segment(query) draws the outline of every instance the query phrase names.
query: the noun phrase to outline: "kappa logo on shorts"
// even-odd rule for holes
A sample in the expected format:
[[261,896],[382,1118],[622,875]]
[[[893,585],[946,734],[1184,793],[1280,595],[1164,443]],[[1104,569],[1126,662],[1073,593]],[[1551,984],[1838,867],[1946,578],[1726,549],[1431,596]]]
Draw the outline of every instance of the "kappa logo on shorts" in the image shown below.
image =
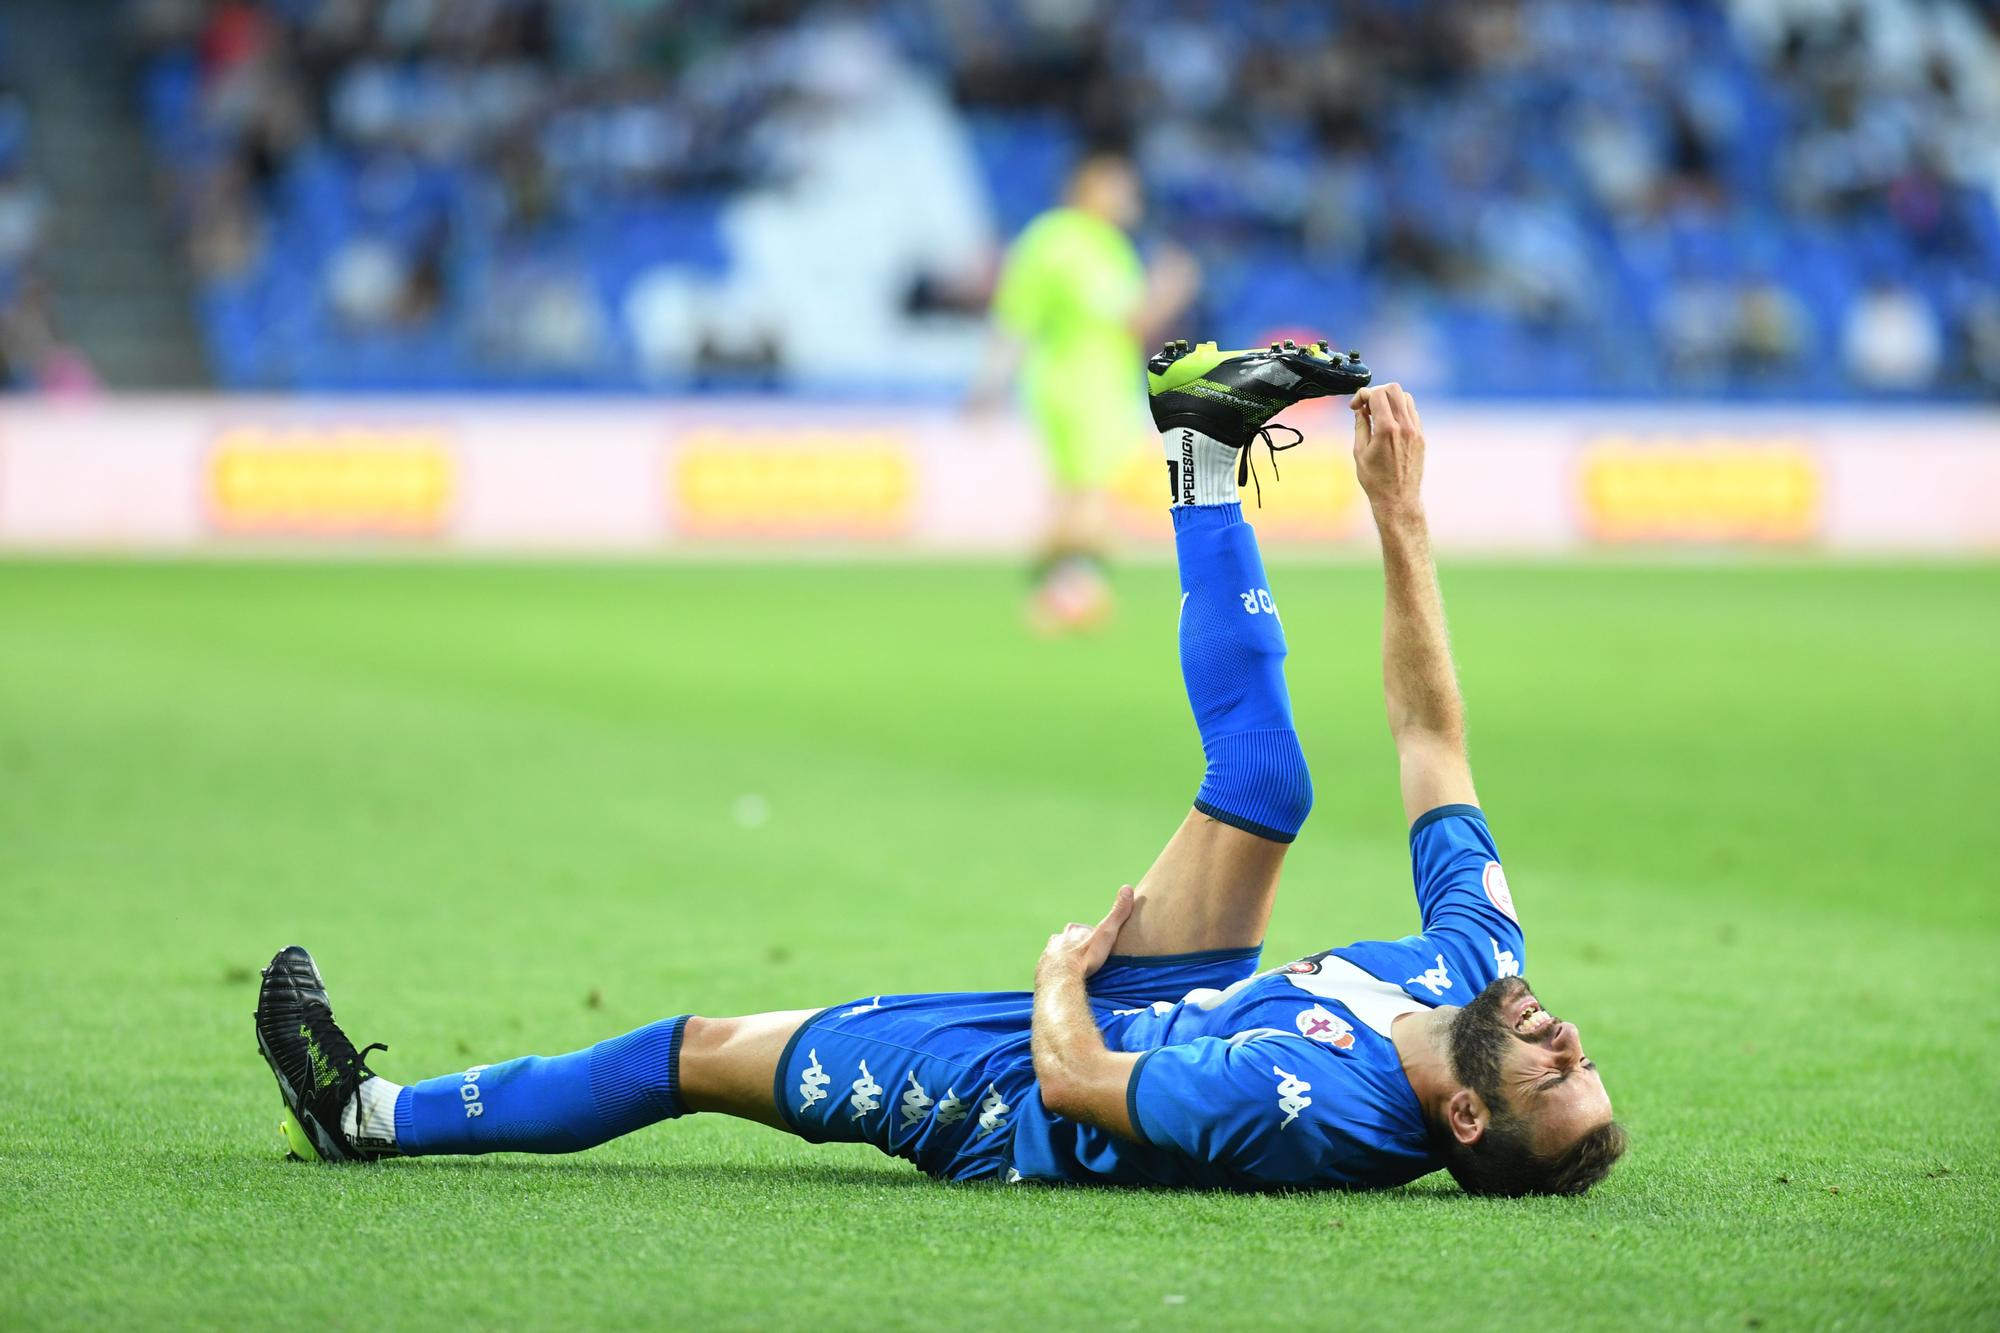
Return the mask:
[[1482,876],[1484,890],[1492,904],[1509,919],[1519,924],[1511,894],[1503,868],[1498,861],[1487,861]]
[[1520,975],[1520,964],[1513,951],[1503,949],[1497,940],[1489,935],[1489,941],[1495,962],[1497,977],[1514,977]]
[[817,1060],[816,1049],[809,1050],[809,1067],[804,1071],[798,1091],[803,1099],[798,1111],[803,1114],[819,1101],[826,1099],[828,1095],[824,1088],[832,1081]]
[[1309,1039],[1342,1050],[1349,1050],[1354,1046],[1353,1026],[1318,1004],[1297,1014],[1296,1022],[1300,1033]]
[[1277,1086],[1278,1108],[1285,1113],[1280,1126],[1281,1130],[1289,1126],[1301,1111],[1313,1103],[1309,1095],[1312,1085],[1273,1064],[1272,1070],[1281,1080]]
[[908,1076],[909,1088],[901,1095],[900,1110],[903,1128],[908,1129],[920,1122],[935,1104],[934,1099],[929,1096],[918,1080],[914,1072],[910,1072]]
[[859,1062],[860,1077],[853,1082],[850,1103],[853,1109],[851,1118],[857,1120],[869,1112],[879,1109],[881,1105],[880,1099],[884,1089],[874,1078],[867,1068],[865,1059]]
[[988,1094],[982,1101],[979,1108],[978,1125],[981,1132],[990,1133],[1002,1127],[1005,1122],[1005,1117],[1012,1108],[1001,1098],[996,1085],[989,1084]]
[[1433,996],[1441,995],[1445,990],[1452,988],[1453,982],[1442,954],[1436,955],[1436,965],[1426,970],[1417,976],[1407,979],[1405,984],[1413,986],[1420,985],[1428,989]]

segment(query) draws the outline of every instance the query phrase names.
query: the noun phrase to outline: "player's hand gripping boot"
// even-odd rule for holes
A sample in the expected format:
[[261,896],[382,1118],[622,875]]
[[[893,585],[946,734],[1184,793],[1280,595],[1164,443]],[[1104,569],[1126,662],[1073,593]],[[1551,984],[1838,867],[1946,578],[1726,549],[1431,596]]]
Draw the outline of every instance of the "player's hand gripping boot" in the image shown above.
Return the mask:
[[258,1046],[279,1085],[285,1108],[281,1129],[294,1156],[329,1161],[366,1161],[389,1155],[390,1148],[357,1141],[343,1125],[343,1113],[356,1096],[362,1083],[377,1076],[364,1064],[367,1052],[387,1047],[375,1043],[358,1052],[334,1020],[327,994],[310,953],[297,945],[280,951],[264,971],[255,1017]]
[[[1227,351],[1208,341],[1194,346],[1181,339],[1167,344],[1147,362],[1151,412],[1161,435],[1188,430],[1237,452],[1237,487],[1250,478],[1250,445],[1261,437],[1274,454],[1299,442],[1278,446],[1270,437],[1271,419],[1291,405],[1308,399],[1351,394],[1371,383],[1371,373],[1357,352],[1335,353],[1324,340],[1303,347],[1290,340],[1262,349]],[[1177,502],[1197,503],[1192,456],[1183,463],[1168,449],[1170,479]],[[1215,502],[1214,496],[1202,496],[1199,503]]]

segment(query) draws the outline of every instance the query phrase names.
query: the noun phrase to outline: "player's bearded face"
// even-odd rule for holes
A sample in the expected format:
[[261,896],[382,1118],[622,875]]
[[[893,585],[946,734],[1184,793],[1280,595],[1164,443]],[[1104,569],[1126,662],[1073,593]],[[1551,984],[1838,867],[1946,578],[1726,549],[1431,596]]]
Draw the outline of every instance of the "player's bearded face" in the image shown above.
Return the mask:
[[1514,1110],[1504,1094],[1503,1067],[1507,1050],[1516,1037],[1505,1021],[1505,1012],[1530,989],[1523,978],[1503,976],[1485,987],[1476,998],[1459,1010],[1450,1027],[1450,1059],[1454,1076],[1497,1112]]

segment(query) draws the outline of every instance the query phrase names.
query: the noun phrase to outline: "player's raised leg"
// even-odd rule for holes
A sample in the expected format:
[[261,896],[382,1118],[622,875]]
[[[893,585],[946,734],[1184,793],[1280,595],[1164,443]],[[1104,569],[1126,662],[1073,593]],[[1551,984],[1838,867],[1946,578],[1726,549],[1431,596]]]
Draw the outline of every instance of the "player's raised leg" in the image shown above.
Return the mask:
[[1184,681],[1207,759],[1206,771],[1192,811],[1138,885],[1135,909],[1116,942],[1120,955],[1159,955],[1251,946],[1261,942],[1274,900],[1282,858],[1312,805],[1311,779],[1295,730],[1284,676],[1285,636],[1254,534],[1243,518],[1238,491],[1252,445],[1279,410],[1307,398],[1350,393],[1368,384],[1369,372],[1356,357],[1332,354],[1326,345],[1275,344],[1268,350],[1229,352],[1179,341],[1148,361],[1153,415],[1165,449],[1181,588],[1179,647]]

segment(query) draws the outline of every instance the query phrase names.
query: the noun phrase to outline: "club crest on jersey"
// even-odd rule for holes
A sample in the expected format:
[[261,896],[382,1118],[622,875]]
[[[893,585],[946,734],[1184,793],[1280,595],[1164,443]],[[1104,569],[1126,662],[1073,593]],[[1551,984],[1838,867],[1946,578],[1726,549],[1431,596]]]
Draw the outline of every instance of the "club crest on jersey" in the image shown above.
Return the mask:
[[1288,974],[1299,975],[1317,974],[1323,970],[1324,960],[1331,954],[1332,950],[1326,950],[1288,964],[1283,970]]
[[1509,919],[1519,924],[1508,884],[1502,867],[1498,861],[1488,861],[1485,865],[1482,878],[1485,892],[1492,904]]
[[1318,1004],[1297,1014],[1296,1022],[1300,1033],[1309,1039],[1343,1050],[1351,1049],[1354,1045],[1353,1026]]

